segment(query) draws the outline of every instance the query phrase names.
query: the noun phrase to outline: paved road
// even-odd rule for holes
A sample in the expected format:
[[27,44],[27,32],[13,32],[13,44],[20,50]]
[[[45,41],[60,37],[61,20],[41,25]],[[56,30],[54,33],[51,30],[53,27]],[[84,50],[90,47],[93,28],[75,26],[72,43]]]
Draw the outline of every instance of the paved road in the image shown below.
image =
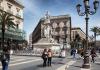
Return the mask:
[[[43,63],[42,59],[40,57],[26,56],[12,56],[11,59],[9,67],[9,70],[55,70],[61,66],[63,65],[71,59],[67,60],[62,58],[53,58],[52,67],[42,67],[42,63]],[[1,63],[0,65],[0,70],[1,70],[2,66],[1,68]]]
[[[91,60],[91,56],[90,59],[90,67],[92,68],[88,69],[84,69],[82,68],[83,60],[84,59],[71,60],[70,64],[69,62],[69,67],[67,63],[68,68],[65,70],[100,70],[100,54],[97,55],[99,56],[94,59],[96,60],[95,63],[92,63]],[[61,69],[64,70],[64,69],[65,68]]]
[[[11,59],[9,66],[9,70],[65,70],[66,65],[67,66],[66,70],[85,70],[81,68],[83,61],[82,59],[76,59],[74,60],[70,57],[72,56],[68,56],[65,58],[53,58],[52,65],[52,67],[42,67],[42,63],[43,63],[42,59],[40,57],[28,56],[12,56]],[[91,64],[91,69],[87,69],[90,70],[100,70],[100,54],[97,58],[96,56],[96,62],[94,63],[90,62]],[[1,70],[2,66],[1,68],[1,63],[0,65],[0,70]]]

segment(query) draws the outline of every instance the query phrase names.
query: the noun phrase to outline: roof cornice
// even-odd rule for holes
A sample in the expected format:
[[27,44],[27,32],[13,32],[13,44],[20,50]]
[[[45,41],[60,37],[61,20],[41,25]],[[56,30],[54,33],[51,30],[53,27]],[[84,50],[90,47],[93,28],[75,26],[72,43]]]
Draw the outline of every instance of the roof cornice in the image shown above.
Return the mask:
[[17,0],[6,0],[8,1],[20,7],[20,8],[24,8],[24,6]]

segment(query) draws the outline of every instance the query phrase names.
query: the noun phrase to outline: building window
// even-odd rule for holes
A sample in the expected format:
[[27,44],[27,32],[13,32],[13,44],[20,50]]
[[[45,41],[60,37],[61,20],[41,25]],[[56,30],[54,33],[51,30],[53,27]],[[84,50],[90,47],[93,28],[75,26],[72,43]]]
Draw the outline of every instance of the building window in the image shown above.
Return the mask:
[[20,11],[20,9],[19,8],[16,8],[18,15]]
[[56,27],[55,31],[58,32],[60,31],[60,27]]
[[67,26],[65,26],[61,29],[64,31],[67,31]]
[[8,3],[7,4],[10,11],[12,6],[12,5]]
[[57,23],[57,26],[59,26],[59,23]]
[[18,8],[16,8],[17,14],[16,15],[17,17],[21,17],[20,13],[20,9]]
[[17,24],[16,27],[19,28],[20,21],[18,20],[17,19],[16,24]]
[[11,12],[12,5],[8,3],[7,2],[8,8],[7,12],[11,14],[13,14],[12,10]]
[[19,24],[17,24],[17,30],[19,28]]

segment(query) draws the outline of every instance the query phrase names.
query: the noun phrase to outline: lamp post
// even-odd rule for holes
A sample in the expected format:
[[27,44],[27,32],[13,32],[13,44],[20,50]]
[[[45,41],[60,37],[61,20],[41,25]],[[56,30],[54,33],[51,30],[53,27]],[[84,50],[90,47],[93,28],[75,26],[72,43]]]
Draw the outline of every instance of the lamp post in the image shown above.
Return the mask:
[[99,1],[95,0],[94,1],[93,3],[94,7],[94,11],[90,11],[89,0],[85,0],[83,1],[84,3],[85,11],[84,12],[80,12],[81,10],[80,9],[82,5],[79,4],[76,6],[77,10],[79,16],[87,16],[85,17],[86,23],[86,47],[83,49],[85,49],[84,62],[82,66],[84,68],[90,68],[89,59],[89,54],[87,50],[88,50],[88,25],[89,15],[94,15],[95,14],[97,10],[99,5]]

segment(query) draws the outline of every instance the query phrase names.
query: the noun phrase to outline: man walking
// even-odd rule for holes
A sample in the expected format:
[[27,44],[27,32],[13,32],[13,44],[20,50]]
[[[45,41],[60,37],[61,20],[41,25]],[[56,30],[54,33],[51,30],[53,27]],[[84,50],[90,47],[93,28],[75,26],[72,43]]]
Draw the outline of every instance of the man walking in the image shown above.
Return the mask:
[[43,63],[43,67],[46,67],[47,61],[48,56],[47,49],[44,49],[43,53],[42,54]]

